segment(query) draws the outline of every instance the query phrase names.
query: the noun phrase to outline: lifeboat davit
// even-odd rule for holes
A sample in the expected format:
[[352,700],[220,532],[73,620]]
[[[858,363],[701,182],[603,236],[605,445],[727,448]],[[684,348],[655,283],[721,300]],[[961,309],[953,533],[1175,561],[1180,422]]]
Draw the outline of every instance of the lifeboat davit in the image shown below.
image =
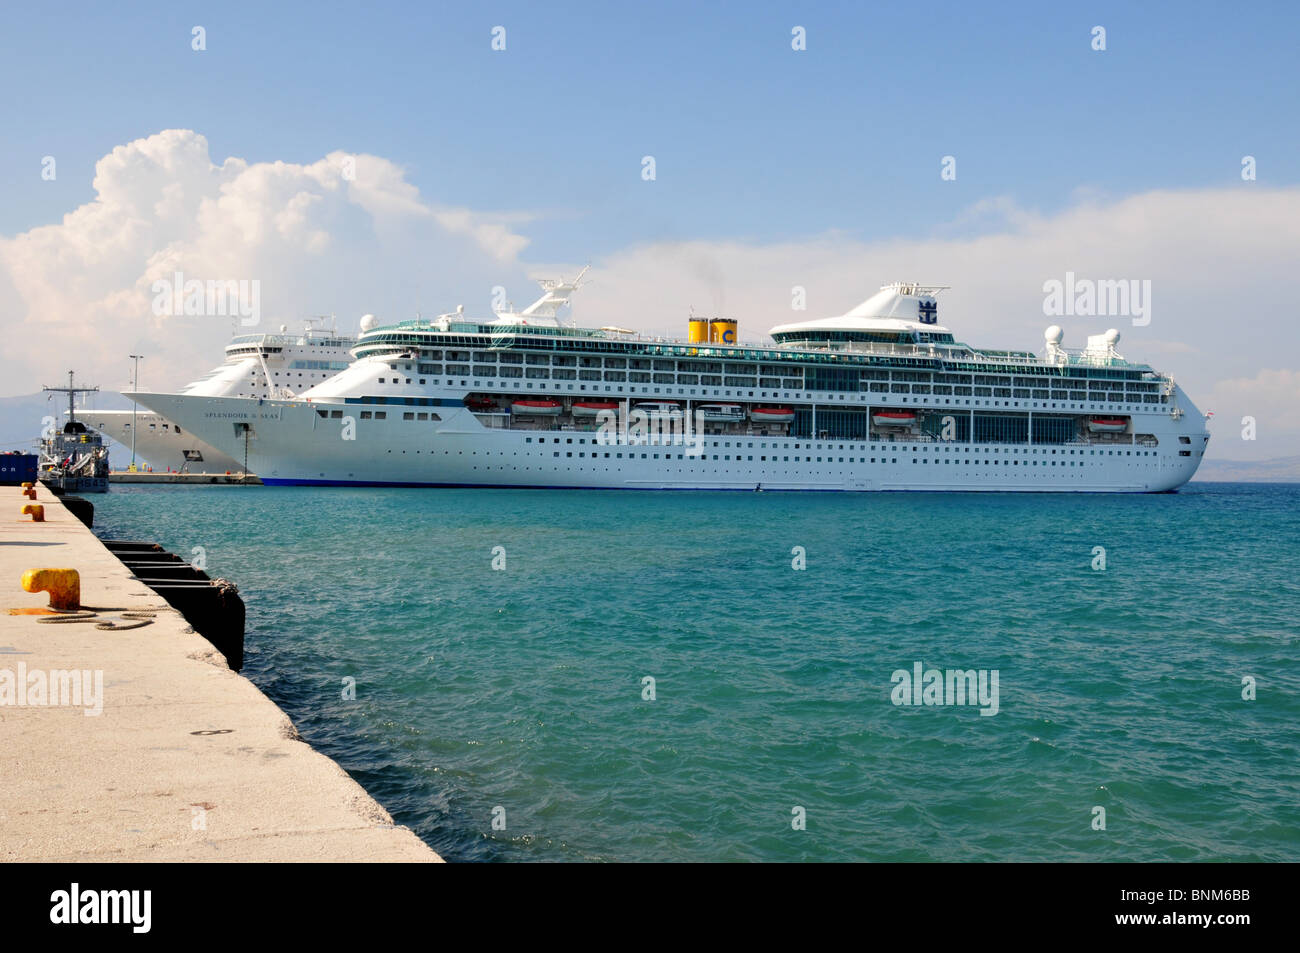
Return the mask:
[[750,410],[749,414],[751,421],[755,423],[778,424],[792,423],[795,418],[795,413],[791,408],[783,407],[755,407]]
[[511,413],[517,415],[533,415],[552,416],[560,414],[562,410],[562,403],[552,400],[519,400],[511,403]]
[[612,412],[618,410],[618,402],[574,402],[572,406],[572,416],[576,418],[593,418],[602,412],[608,411]]
[[1128,425],[1128,420],[1125,418],[1106,418],[1099,417],[1089,419],[1088,424],[1089,431],[1093,433],[1113,433],[1126,432]]
[[635,405],[634,409],[642,412],[652,419],[662,418],[675,419],[681,418],[682,412],[680,404],[674,401],[653,401],[649,402],[642,402]]
[[901,411],[897,412],[885,411],[880,411],[872,413],[872,423],[879,427],[905,427],[913,425],[916,421],[915,413]]
[[696,410],[702,415],[704,420],[717,421],[741,421],[744,416],[743,408],[738,404],[718,403],[720,404],[696,404]]

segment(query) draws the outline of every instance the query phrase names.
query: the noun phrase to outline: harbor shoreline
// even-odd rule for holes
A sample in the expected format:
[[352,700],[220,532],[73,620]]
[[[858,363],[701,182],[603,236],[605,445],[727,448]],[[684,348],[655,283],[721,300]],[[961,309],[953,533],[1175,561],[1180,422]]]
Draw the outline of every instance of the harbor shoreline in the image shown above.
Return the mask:
[[[143,585],[44,484],[37,484],[37,502],[44,506],[43,523],[18,516],[20,496],[0,531],[0,572],[7,581],[0,644],[0,769],[7,780],[0,798],[0,858],[12,862],[114,861],[119,862],[206,861],[232,862],[383,861],[437,862],[442,859],[408,828],[401,826],[335,762],[302,741],[288,716],[248,679],[231,671],[224,657],[177,613]],[[24,591],[19,580],[28,569],[76,568],[82,606],[98,610],[97,621],[121,619],[120,611],[152,610],[152,621],[138,628],[104,631],[91,624],[37,622],[50,596]],[[68,703],[68,673],[93,675]]]

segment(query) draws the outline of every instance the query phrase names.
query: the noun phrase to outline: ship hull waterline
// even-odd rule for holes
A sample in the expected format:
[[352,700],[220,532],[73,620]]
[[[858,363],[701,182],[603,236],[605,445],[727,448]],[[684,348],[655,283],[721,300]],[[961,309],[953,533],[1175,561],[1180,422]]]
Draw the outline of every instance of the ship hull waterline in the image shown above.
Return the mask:
[[247,457],[249,466],[269,486],[497,487],[501,488],[852,491],[1164,493],[1175,490],[1191,479],[1199,459],[1162,454],[1128,458],[1100,457],[1068,466],[992,465],[984,445],[837,440],[729,434],[732,453],[717,453],[722,437],[708,436],[704,454],[693,457],[682,444],[600,444],[594,431],[516,429],[484,426],[461,401],[447,399],[435,408],[439,421],[403,420],[401,406],[388,405],[389,419],[361,419],[367,405],[246,398],[223,398],[141,393],[135,396],[142,404],[190,429],[234,459]]

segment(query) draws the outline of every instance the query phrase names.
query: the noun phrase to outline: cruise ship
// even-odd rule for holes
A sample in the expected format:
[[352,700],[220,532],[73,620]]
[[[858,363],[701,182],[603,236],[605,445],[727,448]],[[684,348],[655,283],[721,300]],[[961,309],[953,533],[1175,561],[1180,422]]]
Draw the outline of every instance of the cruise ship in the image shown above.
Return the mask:
[[578,328],[557,319],[575,285],[552,282],[547,296],[525,312],[476,321],[457,313],[369,329],[359,337],[352,366],[293,398],[139,394],[136,399],[234,458],[247,458],[265,484],[672,489],[882,491],[1167,492],[1184,485],[1196,471],[1209,440],[1205,419],[1170,375],[1121,357],[1117,330],[1087,336],[1084,348],[1065,348],[1061,327],[1048,327],[1042,354],[962,344],[938,318],[941,287],[902,282],[890,284],[843,315],[774,326],[767,344],[740,343],[733,320],[690,318],[686,339],[668,340],[614,327]]
[[[226,396],[260,398],[291,397],[335,375],[351,363],[350,349],[357,343],[356,338],[339,335],[331,318],[309,319],[303,332],[292,335],[283,324],[278,334],[247,334],[236,336],[225,346],[225,361],[185,387],[179,393],[209,397]],[[215,473],[244,471],[244,462],[202,440],[197,434],[144,407],[133,410],[82,411],[82,418],[95,429],[131,449],[133,442],[137,459],[159,469]],[[373,315],[362,318],[363,331],[374,325]]]

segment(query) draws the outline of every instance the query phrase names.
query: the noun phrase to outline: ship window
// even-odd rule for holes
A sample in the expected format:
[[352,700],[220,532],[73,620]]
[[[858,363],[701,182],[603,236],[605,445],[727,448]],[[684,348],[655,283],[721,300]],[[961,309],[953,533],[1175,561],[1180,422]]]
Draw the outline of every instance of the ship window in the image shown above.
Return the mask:
[[335,410],[330,412],[331,419],[341,419],[343,415],[341,410]]
[[403,412],[403,420],[414,420],[415,418],[413,412]]
[[[318,416],[324,419],[328,417],[327,411],[319,409],[317,409],[316,412]],[[363,416],[368,416],[368,414],[363,414]]]
[[[372,413],[369,411],[361,411],[360,414],[360,419],[371,419]],[[319,411],[322,416],[325,416],[325,412]]]
[[374,412],[374,419],[379,420],[386,419],[386,412],[382,411]]

